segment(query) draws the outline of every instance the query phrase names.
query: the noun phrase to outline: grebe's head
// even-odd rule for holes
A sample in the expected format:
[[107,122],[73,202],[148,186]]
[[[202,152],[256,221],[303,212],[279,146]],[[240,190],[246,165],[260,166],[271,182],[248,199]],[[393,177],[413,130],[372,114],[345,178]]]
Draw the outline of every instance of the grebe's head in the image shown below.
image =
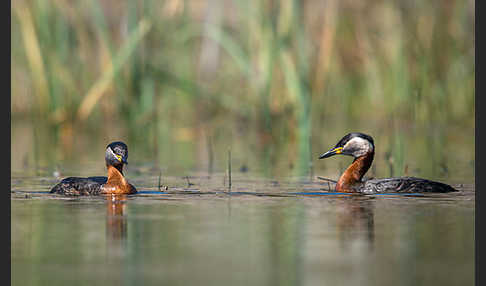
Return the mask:
[[361,133],[349,133],[342,138],[334,147],[320,156],[319,159],[327,158],[339,154],[352,156],[356,158],[360,157],[374,151],[374,142],[372,137],[368,135]]
[[128,149],[126,144],[122,142],[118,141],[117,142],[113,142],[108,145],[106,149],[105,156],[105,160],[107,165],[116,166],[126,164],[128,164],[127,160],[128,154]]

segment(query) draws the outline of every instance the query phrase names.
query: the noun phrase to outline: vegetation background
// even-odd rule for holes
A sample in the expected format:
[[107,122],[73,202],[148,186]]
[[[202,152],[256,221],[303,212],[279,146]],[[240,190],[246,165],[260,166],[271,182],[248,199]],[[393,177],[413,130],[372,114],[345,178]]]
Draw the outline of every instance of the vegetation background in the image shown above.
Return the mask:
[[318,156],[329,149],[346,133],[358,131],[374,136],[377,151],[370,177],[413,175],[446,180],[451,183],[474,181],[475,2],[471,0],[344,1],[198,0],[143,0],[139,1],[97,0],[76,1],[60,0],[17,0],[11,2],[11,55],[12,173],[50,175],[58,169],[65,175],[84,173],[92,176],[104,171],[103,150],[111,140],[124,140],[130,148],[129,168],[137,168],[141,172],[160,169],[169,174],[182,175],[194,172],[225,172],[229,150],[231,150],[233,169],[271,177],[320,175],[336,178],[351,158],[317,160]]

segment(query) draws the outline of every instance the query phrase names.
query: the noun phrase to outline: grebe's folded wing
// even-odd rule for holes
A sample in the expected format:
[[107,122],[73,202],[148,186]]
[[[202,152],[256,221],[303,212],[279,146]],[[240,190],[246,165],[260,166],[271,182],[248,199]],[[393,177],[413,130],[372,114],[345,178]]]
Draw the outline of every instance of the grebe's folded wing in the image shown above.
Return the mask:
[[105,176],[94,176],[86,178],[90,181],[92,181],[96,182],[100,184],[105,184],[107,180],[107,177]]
[[410,177],[398,177],[396,178],[372,179],[366,181],[360,186],[359,191],[363,193],[393,193],[397,192],[408,193],[419,193],[428,192],[441,193],[457,191],[457,190],[450,186],[446,184],[438,182],[420,178]]
[[94,177],[83,178],[79,177],[69,177],[64,179],[50,190],[50,193],[56,193],[68,195],[95,195],[99,193],[101,186],[107,181],[107,177],[99,176]]

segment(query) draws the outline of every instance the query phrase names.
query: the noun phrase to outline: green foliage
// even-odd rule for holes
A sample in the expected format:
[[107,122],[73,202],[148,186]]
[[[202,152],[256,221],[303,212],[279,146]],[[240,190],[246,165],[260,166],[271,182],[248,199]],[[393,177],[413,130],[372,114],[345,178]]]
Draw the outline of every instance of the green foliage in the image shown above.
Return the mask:
[[[233,160],[269,175],[285,173],[292,169],[298,175],[309,174],[311,161],[348,131],[363,131],[379,139],[377,160],[382,160],[381,175],[387,175],[385,152],[394,152],[397,175],[407,165],[421,164],[433,176],[438,176],[430,161],[420,155],[427,147],[429,130],[440,129],[442,152],[436,156],[449,156],[449,162],[474,160],[474,1],[367,1],[366,5],[351,1],[276,1],[262,0],[240,1],[179,1],[13,1],[12,6],[12,125],[25,118],[55,131],[55,142],[44,147],[61,150],[63,159],[74,155],[74,149],[66,147],[82,137],[92,143],[116,137],[126,138],[142,162],[150,160],[184,170],[203,167],[212,159],[204,155],[211,141],[216,168],[224,171],[225,149],[233,149]],[[320,168],[336,169],[336,162],[319,162]],[[450,154],[446,150],[457,148],[468,151]],[[424,141],[419,144],[407,144],[407,137],[412,141]]]

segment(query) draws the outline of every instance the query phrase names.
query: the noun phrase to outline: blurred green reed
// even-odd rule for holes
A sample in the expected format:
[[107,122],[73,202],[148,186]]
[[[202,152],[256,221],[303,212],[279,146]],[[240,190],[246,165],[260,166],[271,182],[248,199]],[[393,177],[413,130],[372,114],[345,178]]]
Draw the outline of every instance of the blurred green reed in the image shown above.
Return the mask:
[[[24,148],[12,141],[13,166],[35,162],[35,166],[51,166],[77,158],[112,139],[122,138],[130,145],[133,160],[177,167],[181,170],[206,170],[225,171],[226,150],[232,148],[234,166],[246,166],[270,176],[288,172],[301,176],[309,174],[311,168],[332,170],[329,174],[336,175],[343,159],[316,161],[317,157],[348,132],[360,131],[372,134],[376,140],[378,175],[414,175],[447,176],[447,169],[465,165],[474,160],[474,93],[475,77],[474,1],[354,1],[320,1],[218,0],[196,1],[169,0],[163,1],[111,1],[24,0],[12,2],[12,106],[12,126],[28,121],[35,135],[14,135],[12,140],[32,139]],[[461,171],[473,177],[474,169]]]

